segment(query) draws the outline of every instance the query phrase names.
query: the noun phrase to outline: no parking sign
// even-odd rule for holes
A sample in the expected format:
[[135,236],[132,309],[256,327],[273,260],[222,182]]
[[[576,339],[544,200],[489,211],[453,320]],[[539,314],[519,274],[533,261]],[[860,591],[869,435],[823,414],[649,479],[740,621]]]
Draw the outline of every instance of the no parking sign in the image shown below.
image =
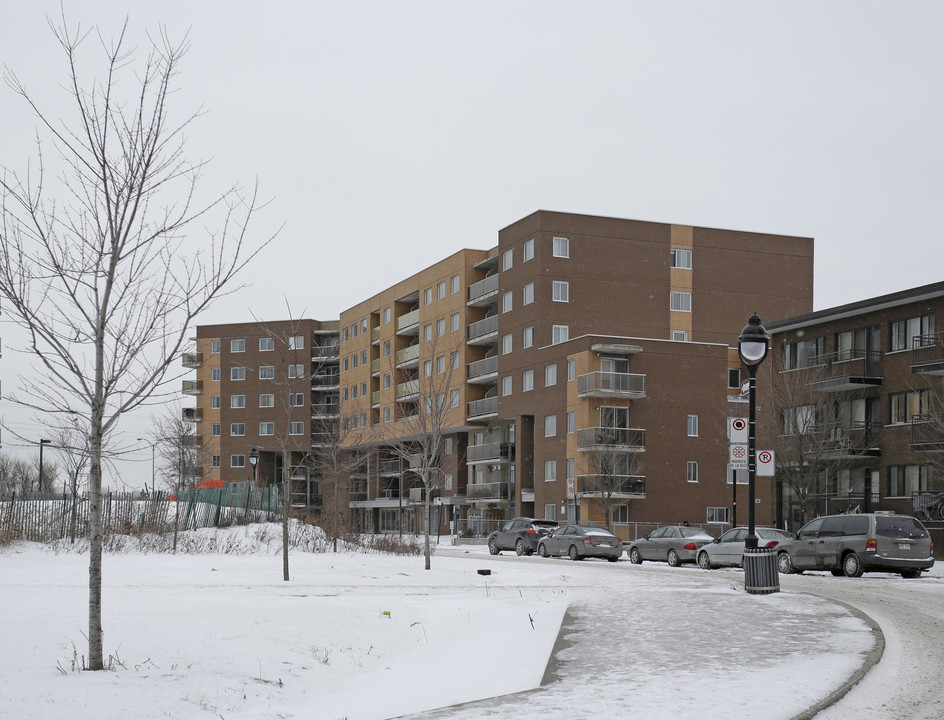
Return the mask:
[[756,464],[756,476],[773,477],[775,474],[774,468],[775,460],[774,451],[768,450],[757,451],[755,460]]
[[744,444],[748,442],[748,419],[739,417],[728,418],[729,442],[733,444]]

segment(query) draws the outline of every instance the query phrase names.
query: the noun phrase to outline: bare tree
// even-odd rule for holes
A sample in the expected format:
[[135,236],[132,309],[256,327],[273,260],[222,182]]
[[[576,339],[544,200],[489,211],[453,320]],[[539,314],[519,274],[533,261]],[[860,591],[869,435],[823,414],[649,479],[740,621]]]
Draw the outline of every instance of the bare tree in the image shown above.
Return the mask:
[[[233,285],[234,277],[261,248],[250,249],[246,236],[249,221],[258,208],[255,192],[247,199],[236,189],[227,190],[208,205],[197,207],[196,189],[203,163],[190,163],[184,155],[183,134],[197,113],[174,119],[169,109],[174,83],[189,43],[174,44],[163,31],[152,43],[142,62],[126,46],[127,23],[115,41],[67,27],[64,16],[61,25],[50,25],[65,58],[73,117],[60,119],[44,111],[18,76],[7,72],[6,83],[36,115],[41,133],[50,139],[62,168],[53,174],[61,180],[58,188],[45,171],[47,159],[41,141],[37,147],[37,166],[22,175],[7,169],[2,176],[2,235],[0,239],[0,293],[5,297],[9,314],[29,333],[28,350],[43,368],[42,380],[27,382],[18,401],[43,413],[78,415],[88,429],[90,468],[89,670],[103,670],[101,603],[102,571],[102,462],[121,417],[143,404],[167,382],[194,318]],[[104,53],[104,74],[87,82],[80,66],[91,37]],[[197,219],[201,228],[219,221],[219,228],[202,243],[187,233]]]
[[612,509],[617,500],[621,501],[634,495],[644,496],[643,480],[638,474],[638,454],[630,450],[630,443],[636,442],[634,430],[624,428],[596,428],[598,436],[596,445],[591,445],[586,454],[589,467],[597,471],[582,478],[582,487],[577,489],[584,495],[597,499],[603,511],[606,528],[612,531]]

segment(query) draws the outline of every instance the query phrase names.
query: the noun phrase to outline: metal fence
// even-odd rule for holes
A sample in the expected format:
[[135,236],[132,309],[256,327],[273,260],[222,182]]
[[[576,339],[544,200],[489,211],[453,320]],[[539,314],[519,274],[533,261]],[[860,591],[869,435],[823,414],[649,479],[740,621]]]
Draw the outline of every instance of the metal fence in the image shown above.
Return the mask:
[[[279,511],[277,487],[255,488],[243,483],[229,483],[223,488],[205,488],[174,495],[164,492],[143,496],[137,493],[104,493],[102,497],[103,534],[163,533],[178,530],[243,524],[273,520]],[[89,536],[89,500],[87,495],[32,493],[19,496],[0,497],[0,541],[9,542],[16,540],[47,542],[65,538],[80,538]]]

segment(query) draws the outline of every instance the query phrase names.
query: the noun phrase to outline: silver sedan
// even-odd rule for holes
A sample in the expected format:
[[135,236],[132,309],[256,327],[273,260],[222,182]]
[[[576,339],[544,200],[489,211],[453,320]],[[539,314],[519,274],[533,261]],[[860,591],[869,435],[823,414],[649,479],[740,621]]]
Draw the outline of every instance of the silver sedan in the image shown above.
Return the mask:
[[630,561],[635,564],[639,564],[646,560],[667,562],[673,568],[685,563],[695,563],[697,550],[715,539],[702,529],[686,526],[667,526],[658,529],[644,538],[637,539],[629,544],[627,550]]
[[[723,565],[742,567],[745,542],[749,529],[745,527],[731,528],[717,539],[699,549],[697,556],[697,563],[704,570]],[[790,532],[776,528],[756,527],[755,534],[758,539],[758,547],[774,547],[793,536]]]
[[569,525],[558,528],[539,540],[537,548],[538,553],[541,557],[558,556],[568,556],[573,560],[579,560],[588,557],[604,557],[611,562],[616,562],[622,554],[622,540],[612,533],[602,528],[586,526]]

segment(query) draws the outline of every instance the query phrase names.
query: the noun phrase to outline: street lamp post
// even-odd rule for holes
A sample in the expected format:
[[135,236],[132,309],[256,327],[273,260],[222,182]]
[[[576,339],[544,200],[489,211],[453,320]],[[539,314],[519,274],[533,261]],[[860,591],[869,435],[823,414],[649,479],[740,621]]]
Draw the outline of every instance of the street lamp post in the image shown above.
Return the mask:
[[155,456],[157,441],[152,442],[144,438],[137,438],[137,440],[146,442],[150,445],[152,452],[152,472],[151,493],[152,497],[155,497],[156,489],[156,471]]
[[51,439],[40,439],[39,444],[39,464],[38,487],[38,491],[42,493],[42,487],[44,474],[43,465],[43,449],[46,444],[51,444]]
[[747,366],[749,374],[749,414],[748,437],[748,483],[749,487],[748,512],[749,521],[748,534],[745,540],[745,549],[757,549],[757,538],[755,530],[755,489],[756,465],[756,371],[767,355],[770,339],[756,312],[750,318],[738,339],[738,350],[741,361]]
[[259,452],[254,446],[249,453],[249,461],[252,467],[253,476],[252,478],[254,487],[256,484],[256,469],[259,458]]

